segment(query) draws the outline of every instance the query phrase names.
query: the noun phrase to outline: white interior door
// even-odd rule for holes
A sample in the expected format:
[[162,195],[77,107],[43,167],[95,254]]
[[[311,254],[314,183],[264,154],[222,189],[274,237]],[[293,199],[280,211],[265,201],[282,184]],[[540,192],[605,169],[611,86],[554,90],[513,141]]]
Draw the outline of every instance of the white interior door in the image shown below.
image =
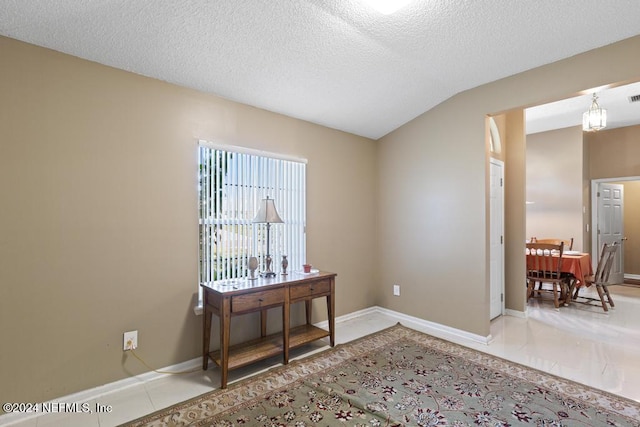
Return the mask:
[[624,279],[624,247],[623,243],[624,231],[623,219],[624,187],[620,184],[604,183],[599,183],[596,195],[597,199],[597,247],[592,250],[598,260],[601,249],[604,244],[611,244],[616,242],[621,246],[616,254],[609,278],[609,283],[623,283]]
[[503,181],[504,173],[503,162],[492,158],[490,161],[490,318],[492,319],[504,313],[504,203],[504,192]]

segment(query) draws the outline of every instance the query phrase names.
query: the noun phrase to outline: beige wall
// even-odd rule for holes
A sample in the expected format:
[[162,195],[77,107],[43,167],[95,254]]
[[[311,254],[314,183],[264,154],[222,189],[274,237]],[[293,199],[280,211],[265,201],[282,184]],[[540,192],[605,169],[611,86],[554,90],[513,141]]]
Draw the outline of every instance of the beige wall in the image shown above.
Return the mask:
[[[521,108],[564,98],[587,88],[640,78],[640,36],[460,93],[380,140],[377,146],[370,141],[6,39],[0,38],[3,65],[0,71],[0,197],[3,203],[0,240],[0,332],[4,338],[0,357],[0,401],[39,401],[118,379],[146,370],[121,352],[122,331],[139,329],[141,354],[154,366],[167,366],[199,355],[201,318],[193,315],[197,262],[197,235],[195,139],[202,138],[308,158],[308,254],[313,265],[338,272],[337,315],[375,304],[478,335],[489,336],[487,225],[487,184],[486,115],[514,110],[515,125],[506,124],[515,148],[505,161],[506,177],[514,176],[510,196],[506,196],[506,261],[506,292],[507,310],[524,311],[524,239],[525,235],[524,132]],[[402,285],[402,296],[392,297],[393,283]]]
[[571,127],[562,129],[527,135],[526,146],[526,200],[533,203],[527,205],[526,233],[528,237],[574,239],[574,250],[583,250],[583,206],[585,206],[582,189],[583,177],[583,133],[581,127]]
[[[196,178],[196,142],[199,138],[307,158],[308,209],[308,260],[319,268],[337,273],[336,313],[342,315],[376,304],[376,144],[372,141],[114,69],[5,38],[0,38],[0,195],[0,337],[0,402],[43,401],[148,371],[136,359],[123,355],[122,346],[123,331],[139,330],[139,353],[151,366],[160,368],[200,356],[202,317],[193,312],[197,288],[198,242]],[[249,315],[232,319],[235,341],[242,335],[259,335],[256,316]],[[323,301],[317,301],[314,322],[326,318]],[[270,325],[278,325],[280,313],[271,314]],[[296,321],[301,321],[299,306]]]
[[526,170],[525,166],[526,154],[525,115],[523,109],[516,109],[505,114],[506,155],[505,162],[505,239],[505,261],[505,309],[517,312],[524,312],[525,306],[525,295],[526,283],[524,279],[525,264],[524,249],[523,243],[526,239],[525,229],[526,213],[525,197],[526,193]]
[[[579,127],[569,128],[529,135],[527,139],[527,200],[536,200],[536,193],[552,189],[551,198],[543,206],[538,203],[527,206],[527,236],[562,236],[563,230],[572,230],[575,241],[574,249],[590,252],[592,235],[586,228],[586,224],[591,224],[591,179],[603,179],[627,176],[639,177],[637,159],[640,154],[637,142],[640,138],[640,125],[621,128],[608,129],[595,133],[583,133]],[[631,212],[625,218],[625,235],[630,239],[626,242],[625,259],[625,267],[627,274],[632,274],[628,268],[638,271],[634,265],[640,262],[633,241],[640,241],[640,234],[636,234],[634,198],[626,193],[633,192],[632,181],[621,181],[625,186],[625,212]]]
[[624,255],[624,273],[634,279],[640,279],[640,221],[637,220],[640,218],[640,181],[620,181],[611,183],[616,184],[623,185],[623,198],[624,202],[623,217],[623,228],[624,232],[623,236],[628,240],[623,241]]
[[640,185],[640,181],[628,181],[623,183],[624,187],[624,224],[625,236],[629,237],[624,243],[624,273],[640,277]]
[[[380,140],[380,163],[379,226],[381,271],[379,284],[382,305],[408,314],[484,336],[490,335],[488,286],[487,221],[486,217],[488,160],[485,148],[486,137],[485,116],[566,98],[587,89],[610,83],[637,80],[640,76],[640,56],[635,54],[640,48],[640,36],[576,56],[460,93],[420,116]],[[509,171],[522,169],[522,183],[516,182],[513,197],[506,196],[506,241],[515,243],[505,246],[507,260],[524,254],[525,221],[524,208],[524,157],[516,155],[510,161],[508,144],[507,151],[505,192],[509,185]],[[507,310],[524,311],[524,261],[507,264],[505,273]],[[391,291],[393,282],[403,285],[401,297],[393,297]]]
[[588,146],[590,153],[589,174],[592,179],[614,178],[632,176],[640,176],[640,126],[630,126],[585,134],[585,140]]
[[[585,134],[585,138],[589,151],[590,159],[588,165],[589,174],[591,179],[601,179],[627,177],[640,177],[640,126],[630,126],[621,128],[600,131],[595,133]],[[624,234],[629,240],[625,241],[624,268],[626,274],[640,275],[640,227],[637,220],[638,216],[638,204],[640,200],[638,193],[638,182],[622,181],[618,183],[624,184]]]

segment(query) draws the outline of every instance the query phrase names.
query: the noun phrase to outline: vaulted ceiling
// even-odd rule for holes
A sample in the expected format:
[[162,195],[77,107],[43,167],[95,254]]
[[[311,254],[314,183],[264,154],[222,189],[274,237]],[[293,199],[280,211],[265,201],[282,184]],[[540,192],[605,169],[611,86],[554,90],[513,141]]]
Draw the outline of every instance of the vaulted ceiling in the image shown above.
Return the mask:
[[408,5],[392,15],[382,15],[359,0],[52,0],[3,0],[0,4],[0,34],[121,69],[214,94],[218,96],[370,138],[377,139],[461,91],[639,34],[640,2],[636,0],[542,0],[530,1],[496,0],[411,0]]

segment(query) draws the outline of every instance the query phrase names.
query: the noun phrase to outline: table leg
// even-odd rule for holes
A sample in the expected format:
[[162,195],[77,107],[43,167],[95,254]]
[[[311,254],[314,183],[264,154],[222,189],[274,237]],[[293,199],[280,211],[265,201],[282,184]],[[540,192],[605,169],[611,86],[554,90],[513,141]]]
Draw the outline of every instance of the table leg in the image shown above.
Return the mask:
[[331,293],[327,297],[328,318],[330,337],[330,345],[332,348],[335,344],[335,283],[332,279],[331,286]]
[[211,332],[212,316],[212,311],[206,308],[206,303],[205,306],[203,320],[203,370],[208,370],[209,353]]
[[287,301],[283,306],[283,326],[282,324],[283,332],[283,363],[286,365],[289,361],[289,354],[290,320],[290,305]]
[[566,295],[564,301],[564,305],[567,306],[570,304],[573,298],[573,292],[576,284],[576,280],[575,277],[571,277],[568,281],[567,286],[567,290]]
[[266,337],[267,317],[267,310],[263,309],[260,313],[261,334],[261,337]]
[[572,293],[573,291],[572,299],[574,299],[574,300],[578,298],[579,291],[580,289],[580,285],[579,287],[576,279],[573,284],[573,288]]
[[305,306],[306,320],[306,324],[309,325],[311,324],[312,314],[312,299],[307,299],[309,300],[305,300]]
[[221,376],[221,388],[223,389],[227,387],[228,374],[229,354],[230,321],[230,297],[225,297],[222,302],[222,306],[220,316],[220,354]]

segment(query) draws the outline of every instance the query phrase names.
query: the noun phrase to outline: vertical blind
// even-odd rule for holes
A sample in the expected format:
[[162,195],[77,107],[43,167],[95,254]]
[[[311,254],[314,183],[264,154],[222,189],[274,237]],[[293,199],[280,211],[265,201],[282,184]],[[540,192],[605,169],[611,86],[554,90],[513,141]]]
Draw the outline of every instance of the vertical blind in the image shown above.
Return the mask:
[[218,280],[243,278],[248,276],[247,261],[253,255],[260,261],[260,271],[265,270],[264,257],[267,253],[266,242],[266,224],[254,224],[252,221],[256,214],[261,200],[267,197],[273,199],[278,212],[284,223],[270,225],[270,252],[273,259],[272,270],[280,274],[282,257],[286,256],[289,262],[289,270],[298,269],[306,261],[305,246],[306,166],[304,162],[277,158],[226,149],[213,148],[201,142],[199,146],[199,178],[200,284]]

